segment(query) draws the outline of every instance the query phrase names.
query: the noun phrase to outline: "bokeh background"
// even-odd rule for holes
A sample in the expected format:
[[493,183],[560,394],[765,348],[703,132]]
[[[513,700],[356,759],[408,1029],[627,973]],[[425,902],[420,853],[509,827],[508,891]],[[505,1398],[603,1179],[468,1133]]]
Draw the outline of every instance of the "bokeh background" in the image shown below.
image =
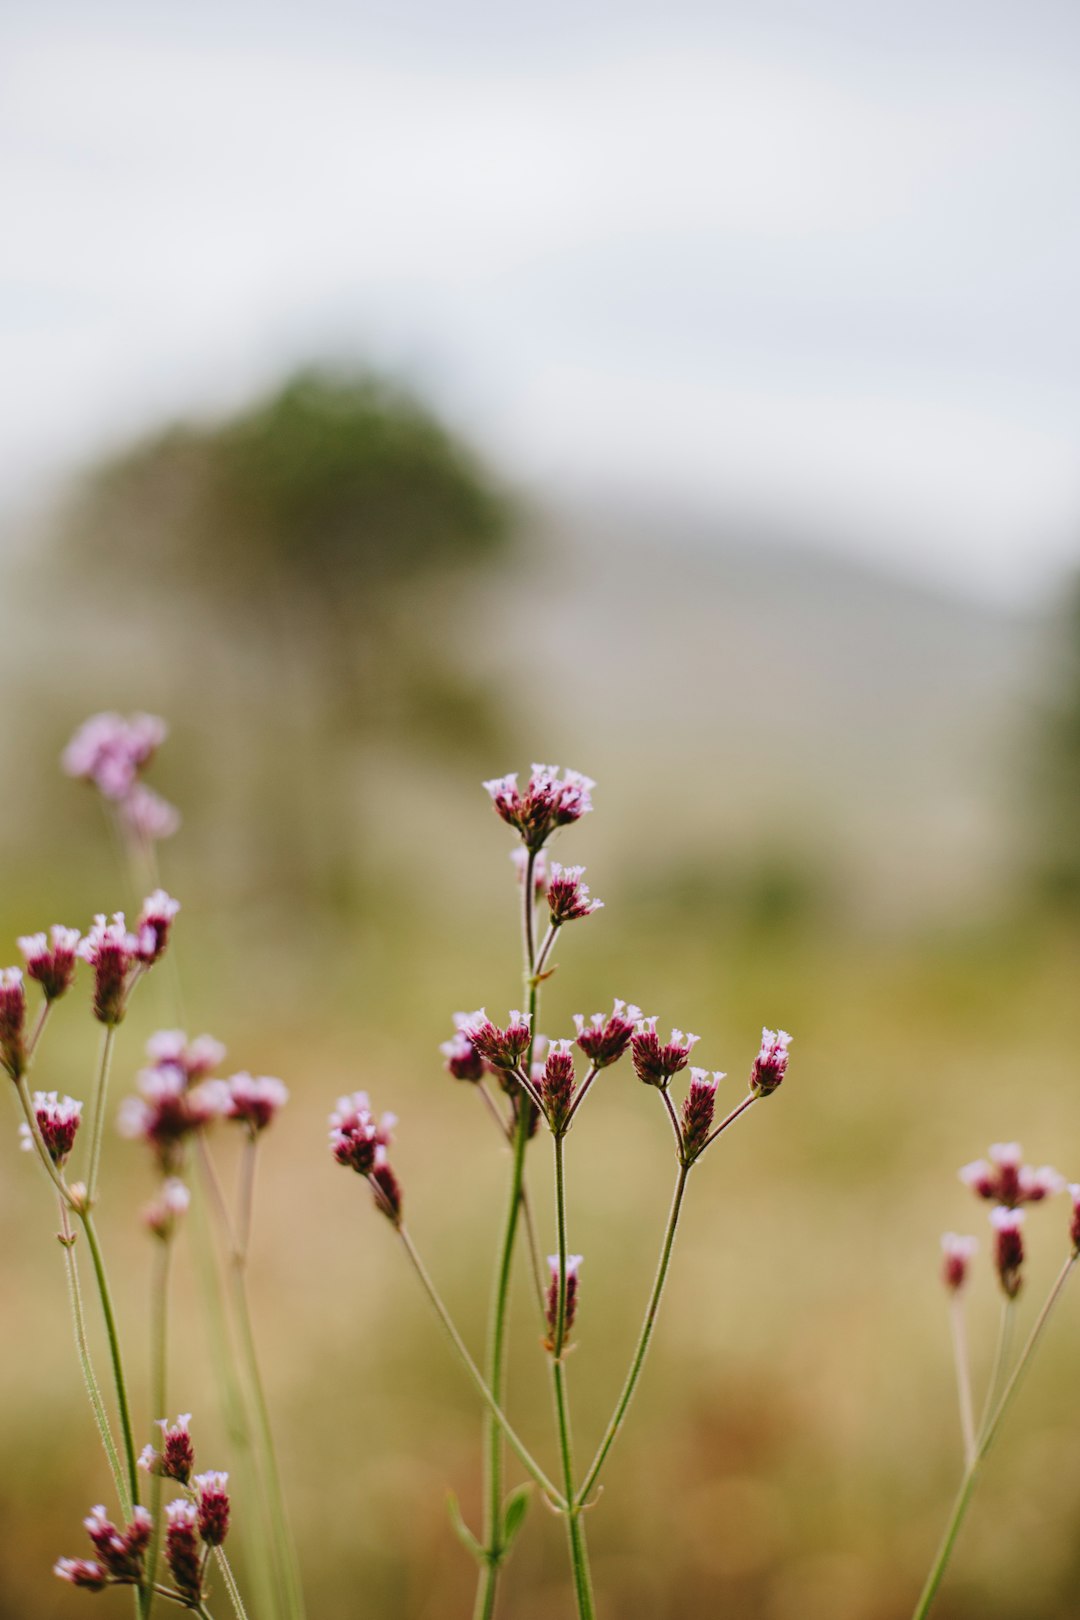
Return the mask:
[[[254,1258],[255,1306],[313,1615],[423,1620],[468,1613],[473,1573],[444,1512],[448,1486],[476,1521],[478,1412],[384,1224],[325,1153],[325,1115],[339,1093],[363,1087],[402,1119],[396,1155],[413,1230],[473,1346],[481,1345],[506,1158],[477,1099],[440,1069],[454,1009],[515,1004],[520,981],[510,834],[492,815],[480,779],[552,758],[597,778],[596,811],[556,851],[584,863],[606,910],[566,932],[541,1022],[554,1035],[617,993],[702,1036],[701,1058],[742,1083],[764,1022],[795,1032],[790,1081],[698,1169],[651,1364],[589,1525],[602,1615],[758,1620],[901,1620],[911,1609],[960,1468],[937,1244],[942,1229],[986,1232],[954,1169],[1002,1138],[1080,1178],[1074,1025],[1080,959],[1080,416],[1075,289],[1080,271],[1078,13],[1054,0],[867,6],[851,0],[496,6],[487,1],[153,6],[12,1],[0,19],[5,385],[0,403],[0,938],[26,931],[136,902],[93,795],[59,775],[59,750],[80,718],[99,707],[160,711],[173,729],[151,778],[185,816],[160,865],[182,903],[175,964],[141,992],[121,1039],[115,1093],[129,1089],[147,1033],[179,1022],[225,1039],[234,1065],[283,1076],[294,1099],[266,1146]],[[0,1172],[0,1617],[127,1613],[121,1596],[84,1597],[48,1574],[107,1485],[72,1354],[50,1200],[14,1137]],[[1080,1302],[1069,1299],[994,1457],[939,1607],[945,1620],[1066,1620],[1080,1608],[1080,1455],[1074,1369]],[[648,1290],[672,1172],[658,1100],[618,1069],[600,1087],[570,1139],[572,1246],[587,1255],[572,1382],[582,1454],[606,1422]],[[135,1214],[151,1183],[137,1148],[111,1139],[102,1215],[143,1418],[148,1256]],[[194,1410],[204,1461],[232,1465],[197,1285],[181,1260],[171,1407]],[[570,1612],[559,1524],[535,1507],[506,1580],[504,1614],[523,1620]],[[516,1307],[511,1409],[550,1456],[542,1356],[522,1274]],[[85,993],[61,1007],[37,1082],[85,1093],[95,1046]],[[1067,1216],[1054,1206],[1031,1216],[1028,1314],[1059,1262]],[[985,1376],[997,1310],[984,1244],[971,1321],[977,1369]],[[530,1171],[540,1223],[552,1227],[544,1141]]]

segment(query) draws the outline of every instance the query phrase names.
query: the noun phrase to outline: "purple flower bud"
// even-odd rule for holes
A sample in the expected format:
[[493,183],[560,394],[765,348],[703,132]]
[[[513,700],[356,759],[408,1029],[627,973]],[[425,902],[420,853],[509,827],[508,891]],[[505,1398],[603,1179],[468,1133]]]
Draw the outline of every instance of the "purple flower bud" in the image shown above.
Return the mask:
[[606,1067],[617,1061],[629,1047],[635,1026],[642,1021],[641,1008],[615,999],[612,1015],[606,1018],[602,1013],[593,1014],[587,1026],[583,1015],[575,1014],[573,1019],[577,1032],[577,1044],[596,1068]]
[[602,901],[590,898],[589,886],[581,881],[586,868],[582,866],[564,867],[556,862],[552,864],[547,895],[553,927],[558,927],[569,921],[585,918],[604,906]]
[[151,1234],[163,1240],[171,1238],[178,1222],[186,1213],[190,1203],[190,1193],[186,1185],[178,1178],[170,1177],[163,1183],[159,1195],[142,1209],[142,1221]]
[[149,1543],[152,1526],[150,1515],[145,1508],[138,1506],[134,1509],[132,1519],[123,1532],[118,1531],[105,1514],[104,1507],[100,1505],[92,1509],[84,1524],[99,1560],[115,1582],[136,1583],[142,1578],[144,1556]]
[[[32,1099],[35,1116],[42,1139],[54,1164],[61,1167],[71,1153],[79,1126],[83,1103],[66,1096],[61,1099],[55,1091],[50,1093],[35,1092]],[[34,1143],[29,1124],[24,1123],[19,1127],[23,1150],[33,1151]]]
[[1072,1213],[1070,1225],[1070,1238],[1074,1251],[1080,1252],[1080,1184],[1069,1184],[1068,1189],[1072,1204]]
[[776,1090],[784,1080],[789,1060],[788,1050],[792,1037],[783,1030],[774,1031],[764,1028],[762,1032],[762,1045],[754,1063],[750,1078],[750,1088],[760,1096],[767,1096]]
[[149,1446],[145,1447],[139,1459],[139,1466],[152,1474],[173,1479],[184,1486],[189,1482],[194,1465],[194,1451],[189,1431],[191,1413],[179,1415],[175,1424],[169,1425],[166,1419],[157,1420],[162,1432],[162,1448],[160,1452]]
[[725,1076],[719,1071],[711,1073],[699,1068],[691,1068],[691,1082],[683,1105],[681,1122],[685,1157],[687,1163],[691,1162],[703,1149],[713,1124],[716,1092],[719,1081]]
[[240,1072],[227,1080],[228,1102],[225,1117],[246,1124],[254,1134],[266,1128],[288,1101],[289,1091],[279,1079],[265,1076],[253,1077],[248,1072]]
[[529,1049],[531,1037],[529,1016],[515,1010],[511,1011],[507,1028],[503,1030],[489,1019],[484,1008],[465,1016],[460,1028],[461,1033],[484,1059],[497,1069],[511,1069],[518,1066]]
[[350,1097],[340,1097],[336,1110],[330,1116],[330,1144],[332,1153],[339,1164],[353,1169],[361,1175],[369,1176],[375,1165],[378,1150],[390,1145],[392,1128],[396,1121],[393,1115],[385,1114],[377,1124],[371,1112],[368,1095],[364,1092],[356,1092]]
[[118,1123],[121,1133],[130,1139],[143,1139],[154,1151],[163,1170],[168,1173],[180,1168],[183,1156],[182,1150],[185,1139],[227,1112],[230,1094],[223,1081],[208,1080],[190,1088],[184,1070],[170,1063],[162,1063],[157,1068],[141,1071],[138,1077],[139,1096],[125,1099],[119,1112]]
[[946,1289],[952,1293],[956,1293],[966,1284],[970,1265],[978,1246],[974,1237],[962,1236],[950,1232],[944,1234],[941,1239],[941,1246],[943,1254],[942,1271],[942,1280]]
[[53,1568],[54,1574],[76,1587],[96,1592],[103,1590],[107,1586],[109,1579],[108,1574],[102,1564],[92,1560],[62,1558],[58,1559]]
[[109,922],[103,914],[97,914],[90,932],[81,940],[77,953],[93,967],[95,975],[94,1014],[100,1022],[110,1026],[118,1024],[123,1019],[130,972],[138,959],[139,941],[126,928],[124,914],[118,911]]
[[1022,1230],[1025,1217],[1022,1210],[996,1206],[991,1212],[990,1218],[995,1234],[995,1263],[1002,1288],[1008,1298],[1014,1299],[1021,1290],[1024,1253]]
[[185,1032],[178,1030],[162,1030],[153,1035],[147,1043],[147,1052],[156,1066],[168,1065],[182,1070],[190,1082],[196,1082],[211,1074],[222,1062],[226,1054],[224,1045],[205,1033],[188,1043]]
[[[568,1337],[576,1316],[578,1289],[578,1272],[583,1260],[582,1255],[566,1255],[566,1274],[563,1334],[564,1342]],[[554,1352],[558,1321],[559,1283],[559,1256],[548,1256],[548,1262],[551,1275],[546,1300],[546,1314],[549,1333],[544,1347]]]
[[519,832],[527,849],[536,853],[556,828],[573,822],[592,810],[591,791],[595,783],[579,773],[567,770],[564,779],[560,780],[557,767],[534,764],[528,785],[523,795],[519,790],[516,773],[483,783],[491,798],[497,814]]
[[369,1179],[377,1206],[396,1226],[400,1225],[403,1205],[403,1197],[400,1185],[388,1162],[384,1150],[380,1148],[377,1152],[375,1164],[369,1175]]
[[156,889],[144,902],[136,929],[137,953],[140,962],[149,967],[159,960],[167,947],[171,926],[180,908],[180,903],[171,897],[163,889]]
[[662,1088],[666,1086],[674,1075],[686,1066],[690,1051],[700,1038],[695,1034],[686,1035],[681,1030],[673,1029],[669,1043],[661,1044],[656,1032],[656,1017],[649,1017],[639,1021],[631,1041],[632,1062],[638,1078],[645,1083]]
[[200,1599],[202,1582],[202,1556],[197,1534],[198,1512],[195,1504],[185,1498],[179,1498],[166,1504],[165,1511],[166,1519],[165,1560],[175,1583],[182,1595],[196,1603]]
[[53,924],[48,939],[44,932],[18,938],[17,943],[26,960],[28,977],[41,985],[47,1001],[53,1001],[68,989],[74,978],[77,950],[80,940],[79,931]]
[[485,1073],[485,1063],[479,1052],[465,1034],[461,1026],[467,1019],[467,1015],[455,1014],[455,1022],[458,1026],[457,1031],[451,1040],[441,1044],[440,1050],[446,1060],[446,1069],[456,1079],[475,1083],[481,1080]]
[[25,1032],[26,1004],[22,970],[17,967],[0,969],[0,1062],[12,1079],[18,1081],[26,1070]]
[[575,1073],[570,1041],[561,1040],[553,1043],[549,1054],[539,1076],[539,1090],[551,1130],[557,1135],[561,1135],[565,1129],[575,1093]]
[[201,1538],[207,1545],[218,1546],[225,1540],[229,1525],[230,1503],[227,1492],[228,1474],[223,1472],[209,1472],[194,1477],[193,1483],[198,1495],[198,1530]]
[[1065,1179],[1048,1165],[1036,1169],[1024,1164],[1020,1143],[994,1143],[988,1151],[988,1159],[974,1161],[959,1170],[959,1178],[980,1197],[1011,1209],[1030,1203],[1040,1202],[1064,1189]]

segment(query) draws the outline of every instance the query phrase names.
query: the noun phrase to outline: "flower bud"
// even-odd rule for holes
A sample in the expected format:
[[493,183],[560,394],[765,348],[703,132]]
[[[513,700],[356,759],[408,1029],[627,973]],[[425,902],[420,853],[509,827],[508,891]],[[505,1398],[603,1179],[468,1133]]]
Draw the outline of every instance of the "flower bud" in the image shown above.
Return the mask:
[[762,1030],[762,1044],[750,1075],[750,1088],[760,1096],[768,1096],[779,1087],[786,1074],[789,1058],[790,1035],[782,1030],[773,1031],[766,1028]]
[[166,1419],[157,1420],[162,1432],[162,1447],[159,1452],[150,1446],[145,1447],[139,1459],[139,1466],[149,1473],[172,1479],[183,1485],[189,1483],[194,1465],[194,1452],[189,1430],[191,1413],[180,1415],[175,1424],[169,1425]]
[[640,1007],[615,999],[612,1013],[606,1020],[602,1013],[593,1014],[587,1025],[582,1015],[576,1013],[573,1019],[577,1033],[577,1044],[596,1068],[603,1068],[617,1061],[629,1047],[635,1026],[643,1022]]
[[266,1128],[288,1101],[289,1093],[281,1080],[266,1076],[252,1077],[248,1072],[239,1072],[227,1081],[228,1099],[224,1117],[245,1123],[255,1135]]
[[1017,1142],[991,1144],[987,1159],[974,1161],[962,1167],[959,1173],[960,1179],[980,1197],[1011,1209],[1018,1208],[1027,1203],[1040,1202],[1062,1190],[1065,1185],[1064,1177],[1047,1165],[1037,1169],[1023,1164],[1022,1149]]
[[661,1044],[656,1032],[656,1017],[641,1019],[631,1040],[632,1061],[637,1077],[645,1083],[662,1088],[666,1087],[674,1075],[686,1066],[691,1049],[700,1038],[693,1034],[685,1035],[681,1030],[673,1029],[669,1043]]
[[585,870],[583,866],[564,867],[555,861],[552,865],[547,893],[552,925],[557,928],[567,922],[584,918],[603,907],[603,901],[590,898],[589,886],[581,881]]
[[575,1074],[570,1041],[561,1040],[554,1042],[539,1077],[538,1087],[550,1128],[555,1135],[562,1135],[565,1129],[575,1093]]
[[[83,1103],[66,1096],[61,1100],[55,1091],[50,1093],[35,1092],[32,1099],[35,1116],[42,1139],[54,1164],[59,1167],[63,1165],[72,1150],[79,1126]],[[24,1150],[33,1152],[34,1144],[30,1126],[24,1122],[20,1127],[21,1144]]]
[[159,887],[144,902],[136,929],[138,959],[147,967],[159,961],[167,946],[172,924],[180,908],[180,904]]
[[592,809],[591,792],[596,783],[579,773],[567,770],[564,779],[560,780],[557,767],[534,764],[528,785],[523,795],[519,790],[516,773],[483,784],[490,796],[497,814],[520,833],[527,850],[538,852],[555,828],[574,822]]
[[1016,1298],[1022,1285],[1022,1268],[1024,1257],[1022,1230],[1025,1217],[1022,1210],[996,1206],[991,1212],[990,1218],[995,1234],[995,1262],[1002,1289],[1009,1299]]
[[510,1013],[508,1026],[503,1030],[487,1017],[485,1009],[481,1008],[476,1012],[465,1016],[459,1031],[483,1058],[496,1068],[505,1070],[518,1067],[529,1048],[531,1039],[529,1015],[513,1009]]
[[17,967],[0,969],[0,1063],[14,1081],[18,1081],[26,1070],[25,1029],[26,1005],[22,970]]
[[48,939],[44,932],[18,938],[17,943],[26,960],[28,977],[40,984],[47,1001],[55,1000],[68,989],[74,978],[77,950],[80,940],[79,931],[53,924]]
[[229,1525],[230,1501],[227,1492],[228,1474],[223,1472],[209,1472],[195,1477],[193,1483],[197,1493],[198,1527],[200,1537],[207,1545],[218,1546],[225,1540]]
[[688,1164],[698,1156],[705,1146],[713,1124],[716,1092],[719,1081],[724,1078],[724,1074],[718,1071],[711,1073],[699,1068],[690,1068],[691,1082],[683,1105],[681,1122],[684,1158]]
[[[578,1272],[583,1259],[582,1255],[566,1255],[565,1297],[563,1331],[564,1344],[568,1337],[576,1316],[578,1289]],[[549,1331],[545,1346],[550,1351],[554,1352],[558,1323],[559,1285],[559,1257],[555,1255],[547,1257],[551,1275],[546,1300],[546,1318]]]
[[[483,1058],[459,1025],[456,1034],[439,1048],[446,1060],[446,1069],[455,1079],[476,1083],[483,1079],[485,1072],[485,1064]],[[467,1015],[457,1014],[454,1021],[467,1021]]]
[[165,1560],[176,1586],[182,1595],[195,1604],[200,1600],[202,1585],[202,1557],[197,1535],[198,1511],[195,1504],[185,1498],[179,1498],[166,1504],[165,1511],[167,1524],[165,1543]]
[[942,1271],[942,1281],[948,1291],[955,1294],[964,1286],[967,1280],[970,1265],[978,1246],[974,1237],[962,1236],[950,1232],[942,1235],[941,1246],[943,1254]]
[[95,975],[94,1016],[106,1026],[116,1026],[123,1019],[130,974],[139,956],[139,941],[126,928],[124,914],[118,911],[109,922],[103,914],[96,914],[91,930],[78,946],[78,954],[92,966]]

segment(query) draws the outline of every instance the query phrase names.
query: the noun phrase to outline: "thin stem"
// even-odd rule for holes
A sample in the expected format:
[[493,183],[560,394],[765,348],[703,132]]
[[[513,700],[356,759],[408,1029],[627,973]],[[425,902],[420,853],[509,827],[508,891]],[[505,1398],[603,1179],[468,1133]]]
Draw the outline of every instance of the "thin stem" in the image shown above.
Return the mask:
[[67,1203],[60,1198],[61,1241],[64,1254],[76,1349],[88,1397],[113,1479],[122,1515],[126,1523],[131,1521],[132,1505],[106,1410],[90,1355],[76,1256],[74,1251],[75,1235],[71,1227]]
[[497,1127],[504,1138],[512,1137],[513,1127],[499,1107],[485,1082],[482,1080],[476,1083],[475,1089],[483,1100]]
[[636,1348],[624,1386],[606,1431],[587,1475],[577,1494],[576,1505],[582,1505],[586,1502],[621,1426],[633,1395],[648,1351],[668,1271],[690,1167],[680,1164],[656,1274]]
[[973,1461],[976,1445],[971,1383],[963,1300],[958,1290],[952,1294],[950,1305],[950,1315],[961,1427],[964,1450],[965,1466],[970,1467]]
[[547,930],[532,970],[533,976],[538,977],[543,974],[548,959],[555,943],[559,930],[557,925],[553,924]]
[[95,1200],[100,1162],[100,1157],[104,1126],[104,1116],[110,1068],[116,1033],[116,1025],[106,1025],[104,1029],[92,1110],[89,1165],[87,1179],[87,1205],[91,1208]]
[[38,1045],[51,1012],[53,1004],[51,1000],[45,999],[42,1003],[31,1034],[26,1046],[26,1073],[30,1069]]
[[599,1066],[594,1064],[590,1068],[572,1101],[566,1117],[565,1130],[569,1129],[577,1112],[600,1070]]
[[[512,1077],[526,1094],[529,1100],[546,1119],[546,1114],[541,1096],[527,1071],[525,1066],[520,1066],[509,1071]],[[535,998],[535,990],[531,994],[531,999]]]
[[713,1130],[707,1138],[697,1157],[701,1156],[704,1151],[759,1098],[759,1093],[750,1090],[747,1095]]
[[395,1227],[406,1252],[422,1284],[471,1379],[500,1428],[523,1464],[556,1506],[565,1508],[567,1503],[513,1429],[464,1343],[407,1230],[402,1224]]
[[[552,1354],[556,1363],[561,1359],[566,1331],[567,1249],[564,1143],[562,1134],[554,1136],[555,1176],[555,1195],[557,1226],[557,1249],[558,1279],[556,1321],[552,1344]],[[572,1500],[572,1491],[568,1485],[568,1500]]]
[[577,1611],[580,1620],[595,1620],[595,1610],[581,1506],[574,1498],[572,1442],[565,1365],[561,1360],[552,1359],[552,1372],[557,1424],[566,1496],[571,1505],[567,1515],[567,1529]]
[[1052,1313],[1079,1255],[1074,1251],[1066,1260],[1041,1309],[1010,1377],[994,1409],[982,1426],[973,1458],[962,1479],[940,1546],[913,1614],[912,1620],[924,1620],[930,1611],[946,1570],[975,1489],[983,1463]]
[[682,1130],[667,1085],[663,1085],[660,1091],[672,1128],[676,1145],[677,1154],[681,1162],[684,1150],[684,1142]]
[[302,1620],[305,1612],[302,1588],[295,1547],[289,1526],[265,1388],[261,1376],[246,1284],[247,1249],[243,1246],[250,1231],[257,1140],[253,1133],[244,1145],[245,1162],[241,1174],[241,1204],[236,1223],[238,1242],[232,1254],[231,1272],[233,1281],[235,1313],[259,1437],[273,1529],[272,1551],[279,1560],[287,1612],[296,1620]]
[[[525,1227],[532,1277],[542,1326],[546,1328],[546,1304],[543,1272],[540,1261],[540,1252],[527,1188],[523,1181],[520,1195],[522,1219]],[[513,1142],[515,1127],[514,1119],[507,1120],[500,1110],[485,1083],[481,1080],[476,1087],[503,1138]]]
[[139,1505],[139,1486],[133,1430],[116,1320],[103,1257],[93,1217],[89,1210],[80,1208],[77,1212],[85,1233],[92,1260],[110,1352],[131,1500],[133,1505]]
[[[171,1235],[156,1237],[150,1302],[151,1312],[151,1416],[167,1421],[167,1332],[169,1277],[172,1252]],[[163,1477],[156,1471],[151,1475],[150,1492],[150,1509],[153,1525],[147,1557],[145,1617],[150,1620],[161,1541],[161,1504]]]
[[978,1425],[978,1436],[984,1432],[992,1411],[1005,1374],[1016,1311],[1015,1301],[1006,1296],[1002,1302],[994,1357]]
[[246,1610],[236,1581],[228,1559],[223,1547],[219,1545],[214,1549],[217,1562],[236,1615],[237,1620],[247,1620]]

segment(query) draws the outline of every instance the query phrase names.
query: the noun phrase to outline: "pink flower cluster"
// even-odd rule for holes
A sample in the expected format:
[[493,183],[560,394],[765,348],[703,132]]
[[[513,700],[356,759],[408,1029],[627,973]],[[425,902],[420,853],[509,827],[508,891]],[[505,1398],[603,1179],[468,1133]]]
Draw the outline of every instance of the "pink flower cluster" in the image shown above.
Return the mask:
[[92,1508],[84,1524],[97,1556],[94,1560],[61,1558],[53,1568],[57,1576],[78,1587],[98,1591],[111,1584],[136,1584],[142,1579],[145,1555],[152,1533],[152,1521],[149,1512],[141,1506],[135,1507],[131,1521],[122,1532],[107,1518],[103,1505]]
[[179,812],[140,779],[142,773],[167,735],[166,723],[156,715],[136,714],[127,719],[115,713],[100,713],[89,718],[76,732],[62,753],[63,768],[70,776],[93,783],[106,799],[115,804],[124,827],[141,841],[154,841],[173,835],[180,825]]
[[180,909],[179,903],[159,888],[145,900],[133,932],[127,929],[124,913],[117,912],[108,920],[104,914],[97,914],[89,933],[77,944],[76,951],[94,970],[94,1014],[105,1025],[117,1025],[124,1016],[130,992],[139,975],[157,963],[167,947],[173,922]]
[[[566,1259],[566,1269],[563,1335],[564,1341],[568,1336],[576,1318],[578,1299],[579,1271],[584,1256],[567,1254]],[[545,1347],[550,1351],[555,1351],[555,1340],[558,1328],[559,1282],[559,1256],[553,1255],[548,1257],[550,1279],[545,1302],[548,1331]]]
[[[993,1235],[992,1253],[999,1284],[1008,1299],[1016,1298],[1023,1283],[1025,1205],[1040,1203],[1065,1189],[1065,1178],[1049,1165],[1036,1168],[1024,1164],[1022,1150],[1018,1142],[992,1144],[986,1158],[968,1163],[958,1172],[960,1180],[981,1199],[994,1202],[989,1217]],[[955,1293],[964,1286],[976,1246],[975,1239],[948,1233],[941,1239],[944,1256],[942,1279],[948,1291]],[[1074,1251],[1080,1250],[1080,1187],[1069,1187],[1073,1207],[1069,1236]]]
[[560,779],[559,767],[534,764],[525,793],[519,791],[517,773],[483,783],[490,796],[497,814],[519,833],[527,850],[534,853],[540,850],[550,835],[559,827],[573,823],[592,810],[591,791],[596,783],[580,773],[568,770]]
[[582,881],[585,870],[584,866],[565,867],[553,861],[547,888],[547,895],[552,926],[557,928],[570,921],[585,918],[604,906],[602,901],[590,898],[590,887]]
[[402,1191],[386,1156],[396,1118],[386,1113],[377,1123],[372,1113],[367,1094],[361,1091],[340,1099],[337,1108],[330,1116],[330,1149],[337,1163],[354,1171],[367,1179],[378,1207],[396,1225],[400,1225],[402,1210]]
[[[59,1168],[65,1163],[72,1150],[80,1122],[83,1103],[66,1096],[61,1099],[55,1091],[47,1093],[38,1091],[33,1094],[32,1102],[38,1130],[53,1163]],[[19,1128],[22,1148],[27,1151],[33,1151],[34,1143],[30,1125],[24,1122]]]

